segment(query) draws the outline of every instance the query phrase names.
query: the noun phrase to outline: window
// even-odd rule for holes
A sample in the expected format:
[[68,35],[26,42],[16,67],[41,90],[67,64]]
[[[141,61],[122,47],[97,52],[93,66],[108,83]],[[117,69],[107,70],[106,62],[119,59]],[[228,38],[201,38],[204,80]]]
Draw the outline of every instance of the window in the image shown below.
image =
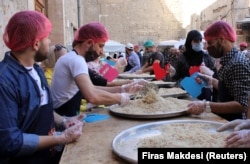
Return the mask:
[[35,0],[35,10],[42,13],[46,15],[45,10],[45,0]]

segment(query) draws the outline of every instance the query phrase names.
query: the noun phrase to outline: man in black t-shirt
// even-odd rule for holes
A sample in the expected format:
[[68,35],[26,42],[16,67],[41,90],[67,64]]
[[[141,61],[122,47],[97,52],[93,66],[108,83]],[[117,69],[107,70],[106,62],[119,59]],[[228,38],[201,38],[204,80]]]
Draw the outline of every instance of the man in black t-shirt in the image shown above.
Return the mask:
[[162,53],[158,51],[157,50],[153,41],[151,40],[149,40],[144,43],[145,51],[145,53],[149,54],[149,57],[147,62],[142,66],[141,70],[137,71],[136,73],[140,74],[141,73],[145,73],[150,72],[150,74],[154,74],[153,67],[153,63],[158,62],[156,63],[160,63],[161,68],[164,68],[164,57]]

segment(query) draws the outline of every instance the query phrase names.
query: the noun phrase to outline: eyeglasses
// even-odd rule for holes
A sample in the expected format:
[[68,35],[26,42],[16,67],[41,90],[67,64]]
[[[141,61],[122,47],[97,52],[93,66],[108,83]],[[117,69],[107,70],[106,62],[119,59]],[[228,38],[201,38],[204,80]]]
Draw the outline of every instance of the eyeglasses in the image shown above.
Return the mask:
[[56,44],[55,47],[54,51],[59,51],[63,49],[63,48],[66,49],[68,49],[66,47],[60,44]]

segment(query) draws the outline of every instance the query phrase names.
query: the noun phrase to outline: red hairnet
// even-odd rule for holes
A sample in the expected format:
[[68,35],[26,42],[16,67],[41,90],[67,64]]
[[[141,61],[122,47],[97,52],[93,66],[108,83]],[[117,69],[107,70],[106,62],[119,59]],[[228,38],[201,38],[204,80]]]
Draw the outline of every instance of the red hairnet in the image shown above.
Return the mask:
[[47,36],[48,36],[51,31],[52,27],[51,23],[47,18],[45,15],[36,11],[22,11],[13,15],[10,19],[5,29],[4,36],[3,34],[3,39],[5,43],[8,48],[14,51],[21,51],[27,48],[33,44],[35,43],[33,42],[37,41],[41,40]]
[[247,47],[249,45],[245,42],[241,42],[240,45],[240,47]]
[[232,26],[226,22],[224,21],[218,21],[214,23],[208,27],[204,33],[205,40],[208,41],[215,38],[222,36],[226,39],[232,42],[235,42],[236,40],[236,32]]
[[139,50],[139,46],[140,45],[136,44],[135,43],[134,48],[138,48]]
[[106,29],[103,25],[98,22],[91,22],[93,23],[89,23],[85,25],[84,25],[81,27],[76,31],[74,41],[81,42],[85,41],[89,39],[91,39],[96,43],[102,41],[106,42],[109,38],[108,33]]

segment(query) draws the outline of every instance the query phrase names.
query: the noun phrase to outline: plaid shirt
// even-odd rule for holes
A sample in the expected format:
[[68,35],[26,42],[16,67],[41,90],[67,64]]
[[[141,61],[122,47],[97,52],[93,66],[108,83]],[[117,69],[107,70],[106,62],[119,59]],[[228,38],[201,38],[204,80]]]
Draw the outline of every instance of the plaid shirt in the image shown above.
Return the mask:
[[247,109],[248,105],[248,101],[250,94],[250,60],[249,60],[243,55],[234,47],[227,54],[221,58],[220,63],[223,66],[219,69],[218,74],[218,76],[219,80],[223,81],[225,85],[228,90],[229,94],[233,97],[235,101],[239,102],[241,105]]

